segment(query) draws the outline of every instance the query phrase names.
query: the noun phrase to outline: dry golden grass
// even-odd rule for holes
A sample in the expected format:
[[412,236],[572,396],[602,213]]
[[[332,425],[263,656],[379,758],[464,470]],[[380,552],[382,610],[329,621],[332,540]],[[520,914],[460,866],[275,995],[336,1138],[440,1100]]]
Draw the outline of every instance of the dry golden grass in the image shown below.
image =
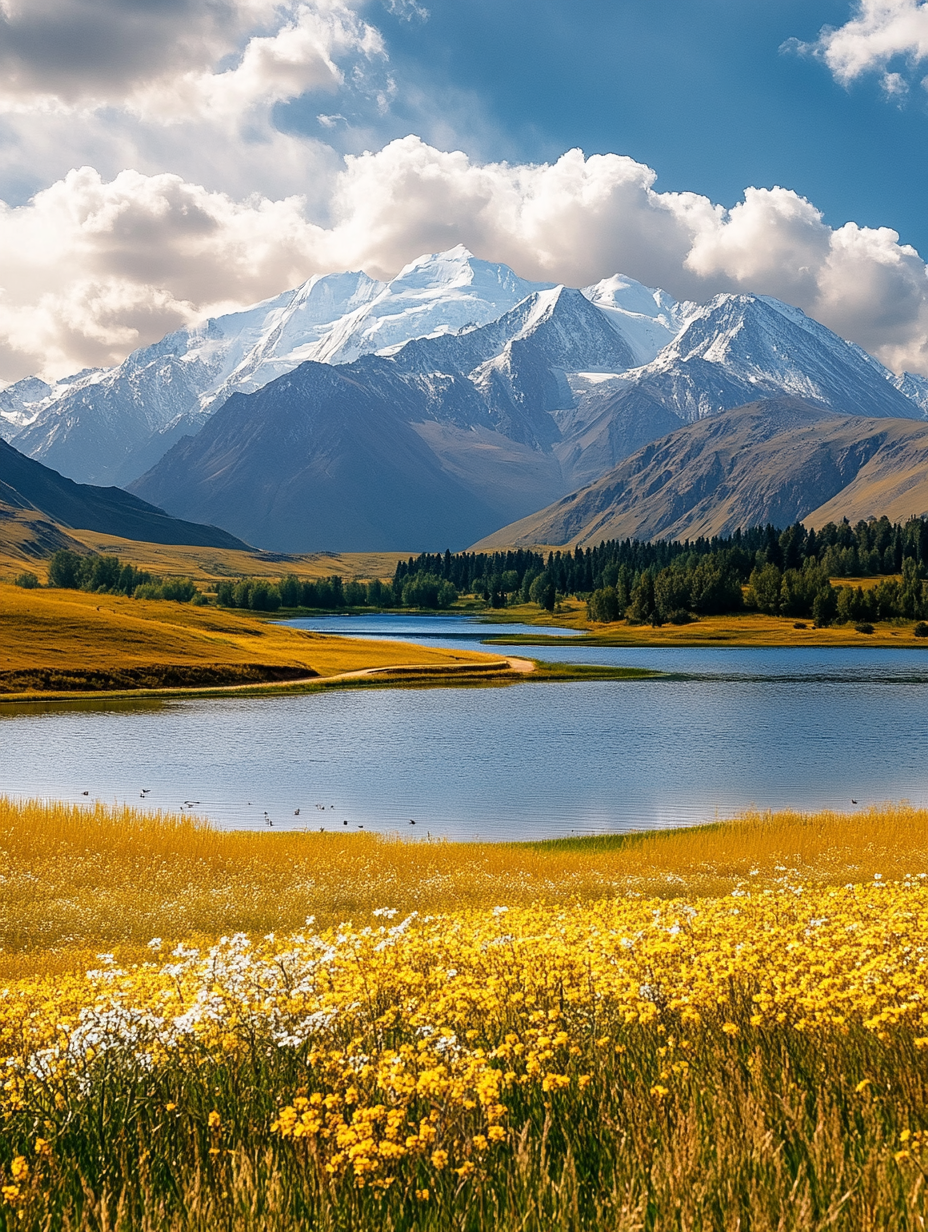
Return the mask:
[[337,575],[345,579],[393,578],[397,561],[416,554],[410,552],[328,553],[284,554],[149,543],[83,530],[59,529],[43,515],[30,511],[10,511],[10,516],[0,521],[0,579],[11,579],[26,569],[35,573],[43,583],[47,581],[48,559],[61,546],[79,551],[82,546],[100,554],[118,556],[121,560],[164,577],[189,577],[198,583],[209,583],[228,578],[259,577],[275,580],[290,572],[306,580]]
[[397,561],[416,553],[392,552],[340,553],[320,552],[290,555],[270,552],[249,552],[208,548],[154,544],[79,530],[68,533],[99,554],[118,556],[122,560],[162,576],[190,577],[197,581],[212,581],[233,577],[263,577],[275,580],[289,573],[308,579],[338,575],[346,579],[393,578]]
[[257,666],[270,669],[262,677],[269,680],[277,669],[294,677],[314,673],[322,677],[410,663],[438,670],[498,662],[496,655],[343,638],[284,627],[242,613],[163,601],[145,601],[66,590],[27,590],[5,585],[0,591],[0,686],[21,693],[30,689],[30,672],[35,676],[33,691],[55,691],[54,679],[62,680],[60,687],[74,691],[86,675],[88,688],[133,687],[121,681],[120,673],[151,673],[151,683],[171,682],[182,670],[195,679],[197,670],[216,669],[216,678],[249,679],[248,672]]
[[47,576],[48,560],[54,552],[60,549],[80,550],[81,545],[71,534],[35,510],[18,508],[0,499],[0,580],[10,580],[26,570],[31,571],[44,580]]
[[[589,635],[591,640],[611,645],[650,646],[742,645],[747,646],[827,646],[870,645],[926,647],[926,640],[913,637],[914,622],[879,622],[874,625],[874,633],[869,635],[857,633],[852,625],[835,625],[824,628],[815,628],[811,619],[798,620],[793,617],[771,616],[750,612],[720,616],[705,616],[688,625],[653,628],[649,625],[630,625],[623,621],[611,624],[590,623],[586,618],[586,603],[569,598],[557,614],[539,614],[538,606],[530,604],[506,609],[504,616],[544,627],[568,627]],[[875,585],[880,579],[837,579],[834,584]]]
[[415,842],[314,832],[260,833],[217,830],[187,817],[157,816],[137,810],[0,800],[0,972],[10,976],[48,963],[51,971],[83,966],[87,951],[123,947],[133,953],[155,935],[176,940],[242,931],[253,934],[298,929],[311,914],[323,925],[363,916],[381,905],[424,914],[510,904],[587,902],[629,892],[654,897],[727,895],[740,886],[778,885],[785,879],[836,886],[880,876],[889,880],[928,870],[928,812],[900,804],[847,814],[749,814],[739,819],[692,829],[529,844]]

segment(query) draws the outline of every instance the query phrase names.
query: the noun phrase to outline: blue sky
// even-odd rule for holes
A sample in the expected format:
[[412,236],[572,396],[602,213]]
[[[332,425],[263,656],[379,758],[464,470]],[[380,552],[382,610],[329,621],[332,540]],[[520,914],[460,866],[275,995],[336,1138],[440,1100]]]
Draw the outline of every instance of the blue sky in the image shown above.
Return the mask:
[[784,298],[866,348],[896,370],[928,371],[928,227],[924,203],[928,186],[928,0],[4,0],[0,7],[0,381],[108,364],[181,325],[268,297],[317,273],[354,267],[388,278],[421,253],[463,242],[482,258],[506,262],[524,276],[584,285],[620,271],[681,298],[703,300],[721,292],[755,292]]
[[380,19],[396,69],[438,100],[446,93],[470,95],[476,122],[461,134],[473,155],[522,161],[548,161],[574,145],[589,153],[623,152],[657,169],[659,189],[696,191],[729,206],[738,201],[746,185],[790,187],[815,202],[834,226],[851,219],[870,226],[891,226],[928,256],[928,96],[924,91],[902,104],[886,99],[876,78],[841,86],[815,57],[780,48],[791,39],[812,43],[824,26],[841,26],[852,10],[844,0],[430,0],[427,21],[405,21],[385,13]]

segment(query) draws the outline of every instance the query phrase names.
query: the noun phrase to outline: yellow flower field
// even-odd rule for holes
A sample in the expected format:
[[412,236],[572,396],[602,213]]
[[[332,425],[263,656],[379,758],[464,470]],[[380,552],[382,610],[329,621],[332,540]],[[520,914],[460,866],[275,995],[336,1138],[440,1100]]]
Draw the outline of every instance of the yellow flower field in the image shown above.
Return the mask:
[[[0,1226],[22,1228],[517,1229],[916,1229],[928,1213],[928,864],[924,850],[927,815],[902,806],[859,815],[753,819],[628,843],[497,848],[494,882],[479,876],[480,847],[345,841],[345,877],[361,852],[377,895],[343,915],[264,934],[251,930],[178,942],[157,937],[97,954],[89,970],[57,960],[69,947],[62,935],[46,950],[21,944],[20,969],[9,972],[0,997],[3,1138],[0,1150]],[[211,845],[262,842],[269,867],[304,836],[222,835],[192,824],[137,817],[136,845],[198,841],[201,890],[224,879],[204,857]],[[437,860],[447,873],[476,864],[483,901],[457,902],[447,879],[440,904],[415,899],[417,863],[434,880]],[[23,877],[25,836],[12,819],[39,821],[43,806],[4,803],[5,887]],[[578,857],[599,877],[597,894],[578,893]],[[848,878],[841,833],[854,835],[859,865]],[[61,831],[80,811],[47,806]],[[87,810],[85,818],[102,838],[107,815]],[[46,900],[49,914],[62,910],[55,885]],[[680,874],[667,893],[675,846]],[[739,834],[748,867],[735,867]]]

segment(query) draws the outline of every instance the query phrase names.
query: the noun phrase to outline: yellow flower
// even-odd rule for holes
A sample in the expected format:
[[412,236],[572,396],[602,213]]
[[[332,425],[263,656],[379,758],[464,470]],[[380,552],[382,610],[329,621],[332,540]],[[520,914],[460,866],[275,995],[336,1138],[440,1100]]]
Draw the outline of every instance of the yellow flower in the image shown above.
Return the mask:
[[209,1114],[207,1123],[209,1129],[216,1130],[220,1128],[221,1124],[221,1118],[217,1111],[211,1111]]
[[441,1170],[447,1165],[449,1157],[447,1151],[440,1149],[436,1149],[431,1156],[431,1163],[437,1170]]
[[25,1157],[21,1155],[14,1157],[10,1166],[10,1171],[12,1176],[15,1181],[23,1181],[29,1176],[29,1165]]
[[726,1034],[732,1037],[737,1036],[740,1032],[740,1028],[734,1023],[729,1021],[722,1024],[722,1031]]

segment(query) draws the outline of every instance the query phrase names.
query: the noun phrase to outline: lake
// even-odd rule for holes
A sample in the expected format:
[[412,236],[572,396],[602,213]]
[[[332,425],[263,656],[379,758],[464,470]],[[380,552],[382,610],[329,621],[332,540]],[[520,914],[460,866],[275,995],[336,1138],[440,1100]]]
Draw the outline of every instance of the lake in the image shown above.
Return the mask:
[[[928,654],[920,650],[870,648],[623,648],[519,647],[512,652],[548,660],[641,666],[675,674],[675,679],[527,684],[508,687],[354,690],[302,695],[0,706],[0,791],[18,796],[139,803],[142,789],[152,807],[185,808],[230,828],[305,827],[468,839],[530,839],[696,823],[749,808],[840,808],[902,798],[928,805]],[[473,618],[372,615],[297,620],[299,628],[474,649],[488,634],[539,630],[477,623]]]

